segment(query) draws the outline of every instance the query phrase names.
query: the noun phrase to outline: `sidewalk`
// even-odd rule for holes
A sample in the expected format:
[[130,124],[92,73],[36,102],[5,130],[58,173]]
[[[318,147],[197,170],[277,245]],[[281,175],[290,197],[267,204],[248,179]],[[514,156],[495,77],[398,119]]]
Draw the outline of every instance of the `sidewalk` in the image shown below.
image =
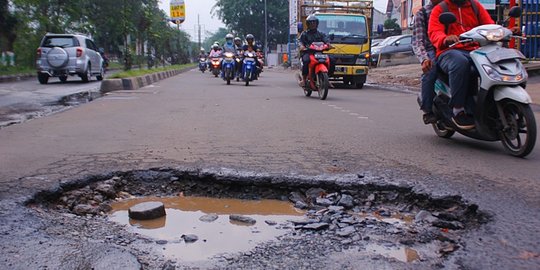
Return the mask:
[[[413,91],[420,91],[421,84],[420,77],[422,72],[419,64],[411,64],[407,65],[400,65],[387,67],[371,68],[367,78],[367,82],[370,83],[402,88]],[[540,62],[536,61],[537,62],[531,62],[524,65],[529,75],[529,78],[527,86],[527,91],[536,105],[540,105]]]

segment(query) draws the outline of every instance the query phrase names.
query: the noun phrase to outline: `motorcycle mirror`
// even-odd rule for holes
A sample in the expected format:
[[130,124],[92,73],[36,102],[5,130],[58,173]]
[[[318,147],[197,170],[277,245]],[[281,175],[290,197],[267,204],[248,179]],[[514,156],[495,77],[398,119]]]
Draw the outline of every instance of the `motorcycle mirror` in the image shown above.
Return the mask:
[[522,12],[522,11],[521,7],[517,6],[512,7],[509,11],[509,14],[507,14],[511,17],[516,18],[521,16]]
[[335,39],[335,35],[333,33],[329,35],[329,39],[333,41]]
[[298,22],[297,27],[298,32],[301,33],[304,29],[303,24],[302,22]]
[[439,18],[439,22],[445,25],[448,25],[456,22],[457,20],[456,16],[451,12],[445,12],[441,14],[440,14]]

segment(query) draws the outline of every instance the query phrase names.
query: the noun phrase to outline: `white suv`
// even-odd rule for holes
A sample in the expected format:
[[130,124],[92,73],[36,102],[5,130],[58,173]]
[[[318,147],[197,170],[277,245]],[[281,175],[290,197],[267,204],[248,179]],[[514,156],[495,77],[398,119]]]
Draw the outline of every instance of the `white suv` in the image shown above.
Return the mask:
[[97,80],[103,80],[104,74],[103,59],[96,46],[92,40],[87,37],[82,35],[64,34],[46,34],[42,40],[40,46],[37,50],[37,58],[36,63],[39,83],[44,84],[48,82],[49,77],[58,77],[64,83],[67,79],[68,75],[72,76],[77,75],[81,77],[84,83],[90,81],[92,76],[95,75]]

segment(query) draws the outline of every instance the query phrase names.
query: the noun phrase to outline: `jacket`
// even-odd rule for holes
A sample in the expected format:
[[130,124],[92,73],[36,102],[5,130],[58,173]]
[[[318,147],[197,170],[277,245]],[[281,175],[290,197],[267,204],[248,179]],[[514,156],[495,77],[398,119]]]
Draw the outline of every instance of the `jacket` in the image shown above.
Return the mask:
[[[439,22],[439,15],[444,12],[440,4],[433,8],[432,12],[429,19],[428,32],[429,37],[436,49],[437,53],[437,57],[445,51],[449,50],[448,46],[444,44],[444,40],[447,36],[452,35],[458,36],[463,33],[468,31],[477,26],[487,24],[493,24],[494,22],[485,8],[476,0],[469,0],[460,7],[449,0],[443,0],[447,3],[449,11],[455,14],[458,20],[449,26],[448,33],[445,33],[445,25]],[[452,49],[458,49],[471,51],[479,47],[474,43],[462,43],[453,47]],[[478,17],[475,13],[469,1],[475,1],[478,8]]]

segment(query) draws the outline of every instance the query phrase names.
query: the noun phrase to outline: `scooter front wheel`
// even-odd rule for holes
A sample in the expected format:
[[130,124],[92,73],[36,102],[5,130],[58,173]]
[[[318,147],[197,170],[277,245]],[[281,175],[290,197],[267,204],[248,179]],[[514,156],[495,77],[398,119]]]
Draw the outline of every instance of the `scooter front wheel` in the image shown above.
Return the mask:
[[446,129],[446,128],[439,122],[432,124],[434,130],[437,136],[441,137],[442,138],[451,138],[455,133],[455,131]]
[[318,85],[318,91],[319,97],[321,100],[325,100],[327,98],[329,85],[329,81],[328,74],[324,72],[322,72],[317,75]]
[[529,105],[506,99],[500,102],[501,110],[504,115],[499,116],[507,121],[508,127],[500,131],[500,135],[501,141],[506,151],[510,154],[517,157],[526,157],[534,148],[537,134],[535,117]]

